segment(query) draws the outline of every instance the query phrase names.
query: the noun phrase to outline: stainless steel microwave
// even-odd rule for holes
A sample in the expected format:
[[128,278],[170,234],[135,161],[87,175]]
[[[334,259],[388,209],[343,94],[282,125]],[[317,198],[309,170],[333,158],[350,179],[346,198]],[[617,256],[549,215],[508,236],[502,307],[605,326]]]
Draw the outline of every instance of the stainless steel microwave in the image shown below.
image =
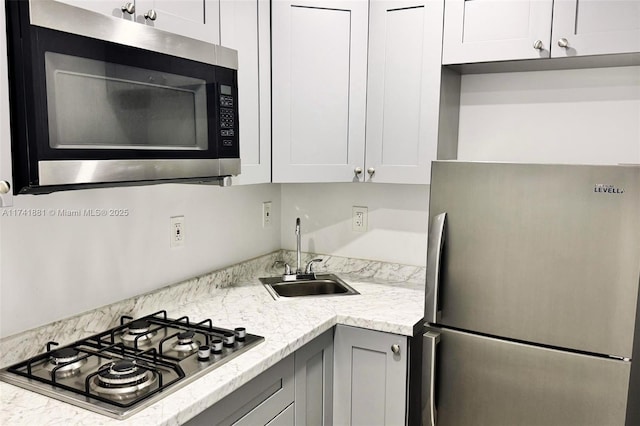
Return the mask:
[[230,182],[227,177],[240,173],[238,122],[237,51],[170,33],[142,24],[100,14],[52,0],[11,0],[6,2],[7,16],[14,193],[41,193],[98,186],[133,185],[166,182]]

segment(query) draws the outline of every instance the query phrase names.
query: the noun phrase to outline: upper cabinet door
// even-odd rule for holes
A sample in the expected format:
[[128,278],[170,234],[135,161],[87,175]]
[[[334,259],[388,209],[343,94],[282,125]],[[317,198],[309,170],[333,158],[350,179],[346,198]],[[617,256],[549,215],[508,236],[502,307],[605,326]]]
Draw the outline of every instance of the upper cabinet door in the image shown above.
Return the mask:
[[273,0],[272,8],[273,159],[273,182],[347,182],[358,179],[354,173],[355,168],[363,169],[365,132],[368,2],[360,0]]
[[552,12],[552,0],[445,0],[445,21],[443,48],[443,64],[450,64],[543,58],[550,57],[550,43]]
[[431,161],[436,159],[437,152],[440,88],[443,2],[422,0],[372,0],[370,4],[370,21],[367,108],[366,154],[367,180],[374,182],[393,183],[429,183]]
[[238,51],[239,128],[241,167],[241,174],[233,179],[233,184],[249,184],[271,182],[270,98],[270,0],[220,0],[221,44]]
[[220,44],[220,7],[219,0],[137,0],[135,4],[136,10],[136,21],[173,33],[178,34],[216,44]]
[[[136,15],[135,0],[126,1],[128,0],[55,0],[55,1],[68,4],[77,7],[93,11],[101,14],[130,20],[134,20]],[[129,12],[126,11],[128,8]]]
[[220,42],[219,10],[220,10],[219,0],[54,0],[64,3],[96,12],[101,14],[129,20],[134,20],[140,23],[156,27],[169,32],[217,44]]
[[555,0],[553,8],[553,24],[551,46],[552,57],[559,57],[640,52],[640,0]]

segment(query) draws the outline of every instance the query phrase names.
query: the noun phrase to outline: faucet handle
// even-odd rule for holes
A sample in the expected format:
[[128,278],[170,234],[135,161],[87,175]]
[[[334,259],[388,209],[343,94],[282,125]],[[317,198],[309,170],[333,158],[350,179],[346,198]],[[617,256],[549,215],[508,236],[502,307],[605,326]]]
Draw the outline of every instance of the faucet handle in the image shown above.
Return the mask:
[[285,270],[284,271],[284,275],[291,275],[292,273],[291,268],[289,264],[281,260],[277,260],[272,264],[272,268],[278,266],[284,266]]
[[313,268],[313,264],[317,262],[321,262],[324,260],[320,258],[315,258],[317,259],[313,259],[307,263],[305,270],[305,274],[312,274],[314,273]]

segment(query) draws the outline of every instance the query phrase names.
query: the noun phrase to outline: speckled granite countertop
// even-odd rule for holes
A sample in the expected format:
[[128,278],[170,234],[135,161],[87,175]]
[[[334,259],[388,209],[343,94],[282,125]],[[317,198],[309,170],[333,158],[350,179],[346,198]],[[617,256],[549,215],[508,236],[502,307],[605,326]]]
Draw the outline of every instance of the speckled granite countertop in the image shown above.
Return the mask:
[[269,267],[275,258],[289,257],[290,253],[281,251],[144,295],[8,338],[0,340],[0,362],[3,367],[35,355],[46,341],[53,339],[65,344],[113,326],[123,314],[139,317],[165,308],[173,319],[184,315],[199,319],[211,318],[215,326],[231,328],[244,325],[249,333],[265,336],[265,341],[234,359],[125,420],[115,420],[0,381],[0,424],[7,425],[75,424],[86,425],[112,424],[117,425],[174,425],[184,423],[336,324],[342,324],[410,336],[421,326],[424,302],[424,268],[397,265],[325,256],[324,269],[337,273],[361,294],[350,296],[301,298],[274,300],[257,278],[261,276],[277,274]]

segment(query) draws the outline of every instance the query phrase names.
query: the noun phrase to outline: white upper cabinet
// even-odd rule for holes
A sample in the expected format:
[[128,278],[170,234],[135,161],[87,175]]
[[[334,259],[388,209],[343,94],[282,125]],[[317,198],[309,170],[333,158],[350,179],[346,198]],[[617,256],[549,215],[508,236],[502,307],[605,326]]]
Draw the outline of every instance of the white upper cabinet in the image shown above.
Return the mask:
[[554,0],[553,21],[551,44],[551,57],[559,57],[630,53],[640,52],[640,1],[636,0]]
[[220,32],[219,19],[220,7],[219,0],[86,0],[55,0],[65,3],[107,15],[138,22],[142,24],[149,25],[173,33],[217,44],[220,42]]
[[452,64],[591,55],[628,53],[640,52],[640,1],[634,0],[446,0],[443,51],[443,64]]
[[270,109],[271,99],[270,76],[270,0],[220,0],[221,44],[238,51],[239,129],[241,165],[241,174],[233,179],[233,184],[249,184],[271,182],[271,119]]
[[550,56],[549,43],[551,35],[552,0],[445,0],[443,53],[442,64],[449,64],[544,58]]
[[440,105],[442,26],[443,1],[421,0],[374,0],[368,1],[307,0],[298,2],[274,1],[273,9],[273,182],[344,182],[429,183],[430,161],[436,159]]
[[273,0],[272,5],[273,156],[273,182],[345,182],[354,179],[354,169],[363,167],[365,132],[367,44],[367,24],[368,2],[361,0]]
[[366,179],[374,182],[393,183],[428,183],[431,161],[436,159],[437,152],[440,88],[440,58],[442,34],[442,2],[422,0],[370,0],[370,24],[368,70],[366,145]]

